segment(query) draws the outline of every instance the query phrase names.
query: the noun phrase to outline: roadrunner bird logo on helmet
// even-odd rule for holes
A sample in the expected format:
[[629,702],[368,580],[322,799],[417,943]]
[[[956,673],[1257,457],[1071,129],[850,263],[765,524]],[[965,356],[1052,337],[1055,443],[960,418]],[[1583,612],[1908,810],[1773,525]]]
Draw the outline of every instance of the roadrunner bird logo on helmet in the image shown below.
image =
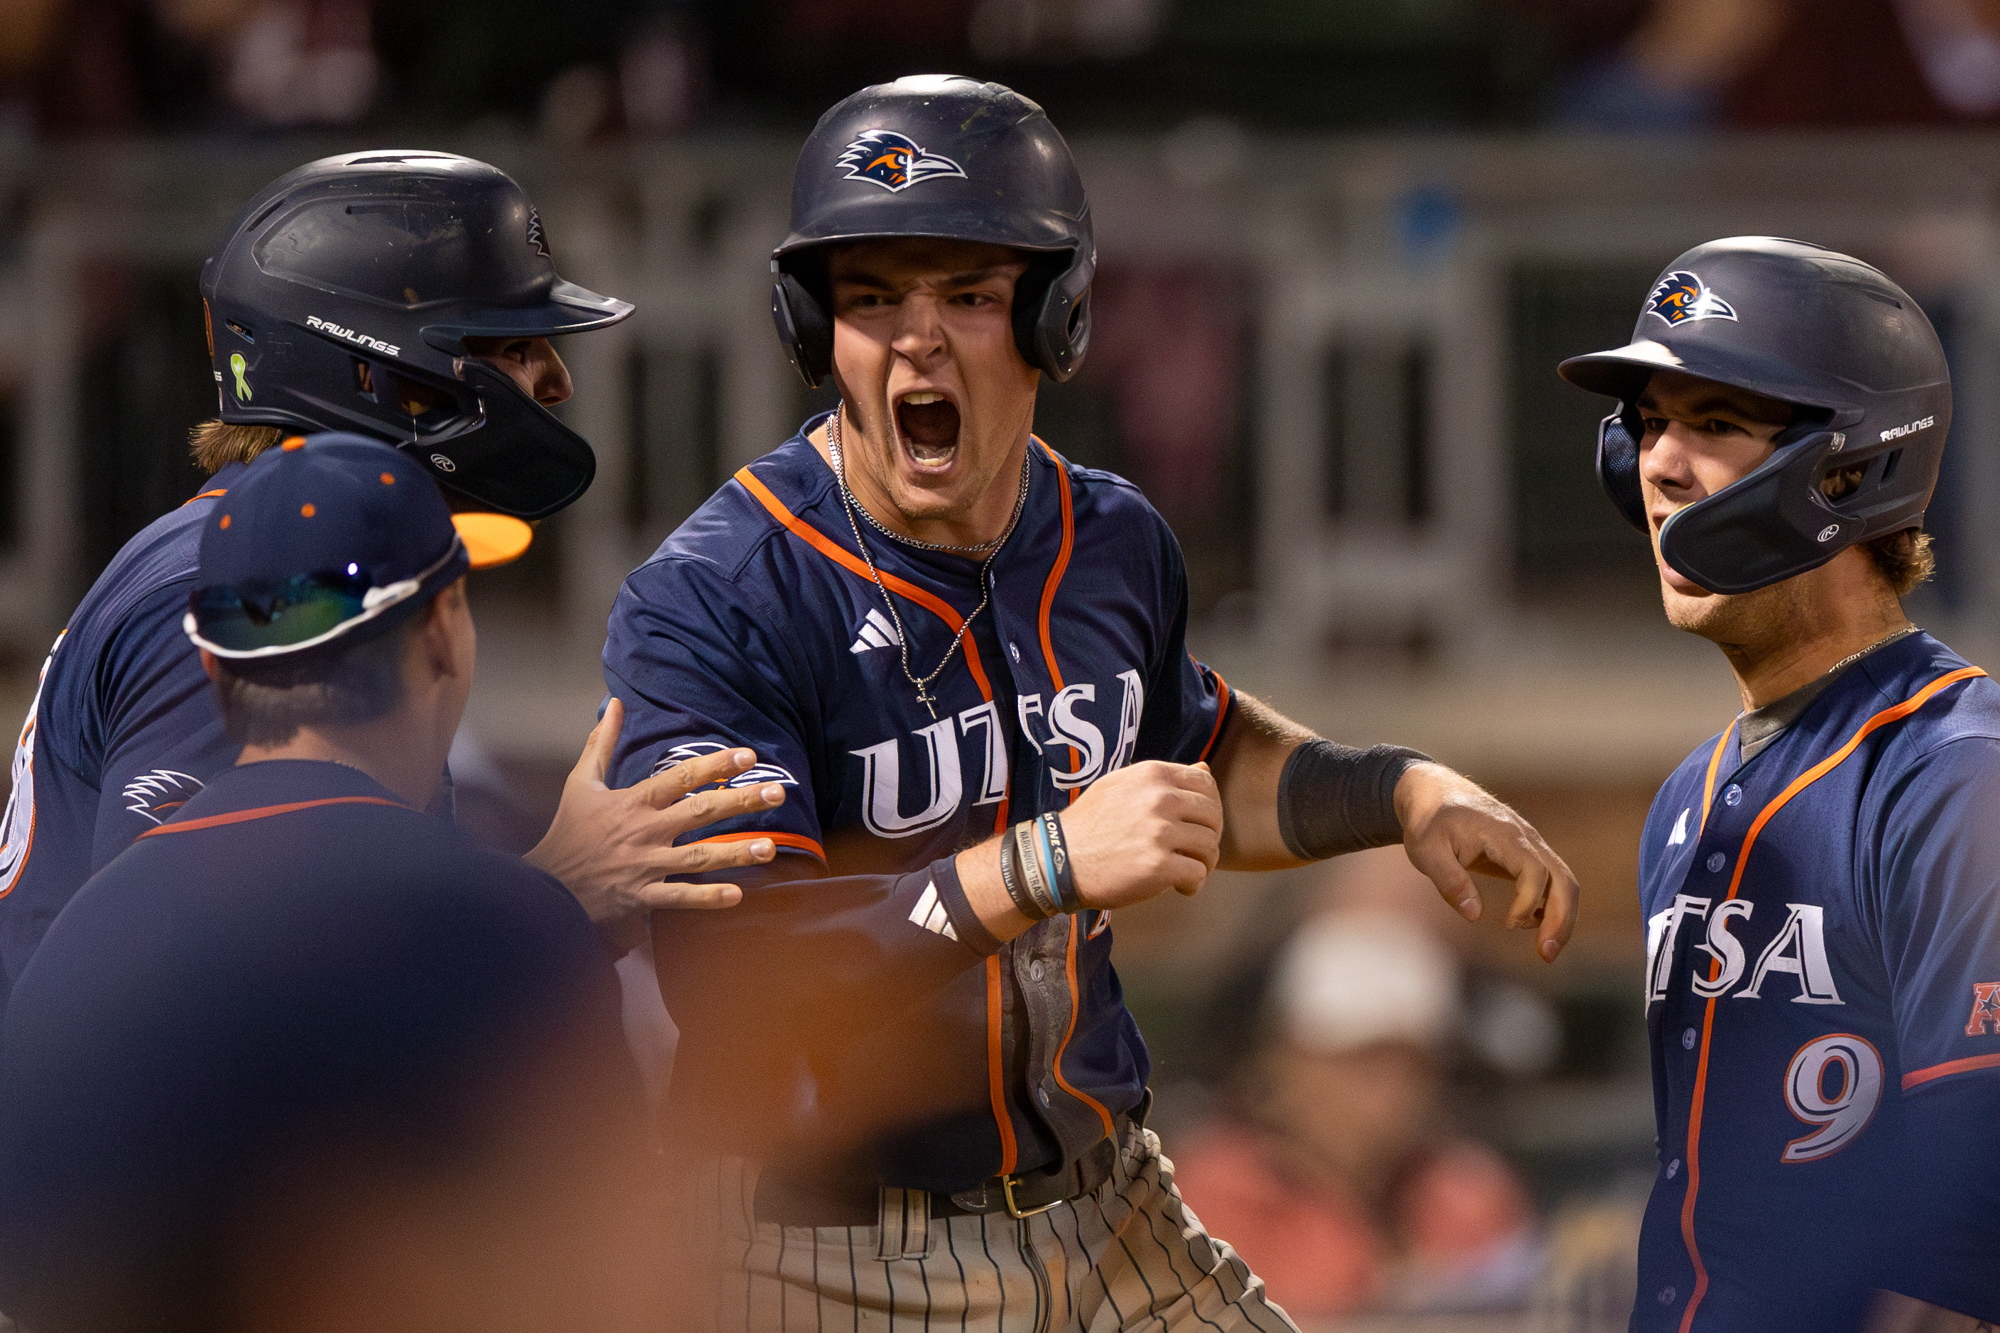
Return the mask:
[[898,192],[924,180],[939,177],[965,177],[966,173],[958,163],[947,157],[929,153],[907,136],[889,130],[871,130],[861,134],[846,147],[836,165],[848,168],[844,179],[865,179],[891,192]]
[[1688,321],[1715,318],[1734,321],[1738,318],[1733,307],[1707,288],[1699,276],[1691,272],[1677,270],[1664,274],[1647,300],[1646,311],[1663,319],[1670,325],[1678,325]]

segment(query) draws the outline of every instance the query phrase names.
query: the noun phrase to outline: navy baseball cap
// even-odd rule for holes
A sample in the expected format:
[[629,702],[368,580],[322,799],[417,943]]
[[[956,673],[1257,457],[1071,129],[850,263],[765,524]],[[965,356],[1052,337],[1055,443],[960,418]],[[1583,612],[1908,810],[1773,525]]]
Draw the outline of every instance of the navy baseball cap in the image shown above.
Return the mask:
[[256,459],[212,510],[201,535],[197,575],[183,629],[197,645],[226,660],[267,658],[306,651],[339,638],[369,637],[390,627],[469,570],[504,563],[524,551],[532,531],[518,519],[483,513],[454,515],[427,471],[392,446],[358,435],[331,433],[290,439]]

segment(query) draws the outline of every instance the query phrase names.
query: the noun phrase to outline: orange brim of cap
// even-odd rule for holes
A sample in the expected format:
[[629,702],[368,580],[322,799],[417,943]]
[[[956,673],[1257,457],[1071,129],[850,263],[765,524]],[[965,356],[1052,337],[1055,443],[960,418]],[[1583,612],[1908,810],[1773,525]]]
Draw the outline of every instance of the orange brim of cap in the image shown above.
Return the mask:
[[485,570],[510,563],[525,553],[533,541],[534,531],[530,524],[518,518],[493,512],[461,512],[452,515],[452,521],[466,549],[472,570]]

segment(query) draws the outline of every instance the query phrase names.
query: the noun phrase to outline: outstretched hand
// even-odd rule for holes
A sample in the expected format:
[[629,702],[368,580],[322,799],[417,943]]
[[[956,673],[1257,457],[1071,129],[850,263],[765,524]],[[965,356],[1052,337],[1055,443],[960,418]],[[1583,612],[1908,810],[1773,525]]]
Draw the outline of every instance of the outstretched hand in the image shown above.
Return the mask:
[[700,788],[738,776],[756,762],[749,749],[727,750],[686,761],[624,789],[610,789],[605,781],[623,724],[623,704],[614,696],[588,738],[578,762],[566,780],[558,810],[545,837],[524,858],[563,882],[612,946],[627,950],[645,941],[650,911],[669,908],[724,908],[741,902],[741,890],[733,884],[666,883],[664,878],[768,862],[776,853],[770,838],[674,846],[675,839],[693,829],[737,815],[770,809],[784,803],[784,787],[777,783],[700,792]]
[[1537,952],[1546,961],[1553,961],[1567,942],[1575,924],[1580,888],[1566,863],[1523,817],[1467,778],[1437,763],[1418,763],[1405,771],[1394,792],[1394,806],[1404,832],[1404,846],[1409,860],[1467,920],[1478,920],[1484,907],[1469,872],[1514,879],[1516,892],[1506,920],[1512,929],[1537,929]]

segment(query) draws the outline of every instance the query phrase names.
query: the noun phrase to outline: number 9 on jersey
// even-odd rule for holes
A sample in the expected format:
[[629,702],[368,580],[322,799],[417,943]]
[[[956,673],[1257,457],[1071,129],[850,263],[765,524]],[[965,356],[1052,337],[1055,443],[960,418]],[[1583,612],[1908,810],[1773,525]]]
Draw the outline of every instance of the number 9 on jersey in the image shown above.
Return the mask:
[[1789,1165],[1827,1157],[1848,1145],[1866,1129],[1879,1105],[1884,1085],[1884,1066],[1877,1049],[1863,1037],[1844,1033],[1822,1037],[1803,1046],[1793,1057],[1786,1075],[1784,1089],[1788,1107],[1799,1120],[1818,1127],[1813,1133],[1788,1141],[1781,1160]]

